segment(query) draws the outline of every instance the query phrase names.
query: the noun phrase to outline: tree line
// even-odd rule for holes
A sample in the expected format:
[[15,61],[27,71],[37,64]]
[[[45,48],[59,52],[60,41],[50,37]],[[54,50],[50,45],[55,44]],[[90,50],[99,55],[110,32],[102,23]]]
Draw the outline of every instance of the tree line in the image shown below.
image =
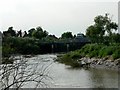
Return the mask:
[[74,37],[76,36],[71,33],[73,32],[64,32],[59,38],[54,35],[50,35],[47,31],[42,29],[43,28],[39,26],[35,28],[31,28],[30,30],[22,32],[22,30],[16,31],[16,29],[15,31],[13,27],[9,27],[7,31],[2,31],[4,32],[0,34],[2,34],[2,49],[3,55],[1,56],[5,57],[10,56],[12,54],[18,53],[23,54],[37,54],[46,53],[50,53],[51,49],[50,51],[49,48],[44,50],[43,52],[42,48],[46,47],[46,48],[51,46],[46,44],[45,45],[41,45],[41,43],[45,42],[50,43],[54,43],[52,42],[63,40],[76,38]]
[[[28,30],[28,32],[26,31],[22,32],[22,30],[17,31],[12,28],[14,27],[9,27],[7,31],[3,31],[3,35],[2,33],[3,37],[24,37],[22,38],[27,37],[38,39],[40,40],[44,38],[50,36],[48,37],[52,37],[57,39],[59,38],[54,35],[49,35],[49,33],[45,30],[41,29],[43,28],[39,26],[35,28],[30,28],[32,29]],[[60,39],[71,38],[75,37],[77,35],[73,35],[72,32],[71,32],[67,31],[69,32],[65,32],[61,35]]]
[[[3,31],[2,36],[3,40],[1,41],[3,42],[2,45],[3,56],[8,56],[14,53],[27,54],[39,54],[45,51],[44,49],[44,51],[40,48],[44,48],[41,46],[41,42],[45,42],[50,43],[57,41],[72,39],[76,38],[76,35],[73,35],[72,32],[64,32],[59,38],[54,35],[50,35],[47,31],[42,29],[43,28],[39,26],[35,28],[31,28],[30,30],[22,32],[22,30],[17,31],[12,28],[14,27],[9,27],[7,31]],[[118,26],[117,23],[112,21],[112,19],[109,14],[105,14],[104,16],[100,15],[96,16],[94,19],[94,24],[89,26],[86,30],[85,38],[86,37],[88,37],[90,39],[91,43],[105,44],[108,45],[114,43],[120,43],[120,34],[115,32],[118,30]],[[50,45],[47,45],[44,47],[48,47]],[[48,49],[46,49],[46,52],[50,50]]]

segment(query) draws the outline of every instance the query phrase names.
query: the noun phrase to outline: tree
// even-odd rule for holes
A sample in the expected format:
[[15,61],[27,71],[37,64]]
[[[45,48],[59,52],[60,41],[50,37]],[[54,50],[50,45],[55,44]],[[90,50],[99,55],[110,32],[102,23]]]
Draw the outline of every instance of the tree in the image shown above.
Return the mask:
[[120,43],[120,34],[119,33],[115,34],[117,33],[113,33],[111,36],[111,43]]
[[35,29],[38,31],[44,32],[43,31],[42,27],[39,26]]
[[26,31],[24,31],[24,33],[23,37],[27,37],[28,35]]
[[14,29],[13,31],[13,27],[9,27],[8,30],[8,34],[9,32],[11,36],[16,36],[16,33]]
[[17,37],[22,37],[22,30],[20,30],[19,32],[18,30]]
[[73,38],[72,32],[64,32],[61,36],[62,39],[71,38]]
[[42,31],[44,30],[40,27],[37,27],[35,31],[33,31],[32,36],[38,39],[41,39],[47,36],[48,34],[48,32],[46,30]]
[[7,32],[6,30],[5,32],[4,30],[3,35],[8,37],[9,36],[16,36],[16,33],[14,29],[13,31],[13,27],[9,27]]
[[30,28],[32,29],[28,30],[28,36],[31,37],[32,37],[32,35],[35,30],[35,28]]
[[91,27],[90,25],[87,29],[86,36],[90,37],[92,42],[95,42],[93,43],[98,42],[96,43],[100,42],[100,39],[103,35],[104,31],[101,31],[101,27],[91,25]]
[[118,25],[114,22],[112,22],[112,20],[109,15],[110,14],[105,14],[105,16],[100,15],[94,18],[94,20],[95,24],[90,26],[86,29],[86,35],[92,39],[92,42],[97,42],[102,43],[104,40],[104,36],[106,35],[105,32],[109,35],[107,36],[111,36],[113,31],[113,30],[117,30]]
[[87,30],[86,35],[90,37],[98,35],[100,32],[95,26],[92,25],[88,27]]
[[49,35],[41,39],[44,41],[46,41],[50,43],[51,42],[57,41],[59,39],[54,35]]
[[[46,83],[45,83],[44,79],[48,80],[51,78],[48,75],[48,68],[51,64],[51,63],[46,66],[42,65],[41,62],[35,63],[32,64],[28,62],[30,60],[25,58],[25,57],[20,56],[19,59],[20,60],[14,60],[14,63],[12,64],[4,64],[0,65],[0,72],[1,70],[0,77],[0,89],[5,90],[9,90],[9,88],[15,88],[15,90],[19,90],[21,88],[27,83],[27,84],[32,83],[34,83],[34,87],[36,88],[41,87],[47,87]],[[14,59],[14,57],[11,57],[11,59]]]
[[105,30],[110,36],[112,33],[113,29],[116,30],[117,30],[118,25],[114,22],[112,22],[112,17],[111,19],[108,13],[106,13],[105,16],[100,15],[96,17],[95,17],[94,21],[96,26],[99,27],[101,27],[101,31],[103,36],[105,34]]

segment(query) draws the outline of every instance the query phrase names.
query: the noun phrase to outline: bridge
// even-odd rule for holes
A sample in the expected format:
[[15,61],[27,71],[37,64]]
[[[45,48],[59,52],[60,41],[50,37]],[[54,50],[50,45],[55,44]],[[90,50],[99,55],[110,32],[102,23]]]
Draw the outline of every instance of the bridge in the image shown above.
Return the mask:
[[45,52],[50,53],[56,53],[63,52],[67,52],[79,49],[83,46],[88,43],[90,43],[90,40],[82,34],[77,34],[77,37],[73,39],[64,39],[57,41],[56,41],[49,43],[45,42],[41,43],[40,48],[41,46],[41,53],[47,53]]

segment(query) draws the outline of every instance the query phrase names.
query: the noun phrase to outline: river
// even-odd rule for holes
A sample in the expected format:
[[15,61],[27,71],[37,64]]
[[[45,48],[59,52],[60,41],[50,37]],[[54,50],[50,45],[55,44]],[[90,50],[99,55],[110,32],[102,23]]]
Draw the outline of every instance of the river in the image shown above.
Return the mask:
[[[49,76],[53,79],[48,82],[46,82],[49,87],[52,88],[118,88],[118,77],[119,75],[117,71],[108,70],[102,69],[74,69],[70,67],[60,63],[56,62],[54,62],[54,59],[58,57],[55,55],[45,54],[47,55],[38,55],[35,57],[29,58],[29,62],[32,63],[43,62],[40,64],[44,64],[44,66],[51,65],[48,67],[49,75]],[[27,88],[30,87],[32,88],[32,86],[34,84],[29,85],[23,86]]]
[[[120,73],[118,75],[118,72],[116,71],[101,69],[88,69],[78,68],[76,69],[54,61],[58,57],[54,54],[46,54],[42,55],[37,55],[33,57],[28,58],[24,58],[27,59],[30,69],[29,70],[37,71],[40,72],[46,68],[44,72],[50,77],[46,79],[43,79],[44,84],[45,83],[42,87],[53,88],[118,88],[118,81]],[[32,82],[24,84],[23,88],[32,88],[36,85]],[[36,67],[31,67],[34,65]],[[13,80],[8,80],[11,81]]]

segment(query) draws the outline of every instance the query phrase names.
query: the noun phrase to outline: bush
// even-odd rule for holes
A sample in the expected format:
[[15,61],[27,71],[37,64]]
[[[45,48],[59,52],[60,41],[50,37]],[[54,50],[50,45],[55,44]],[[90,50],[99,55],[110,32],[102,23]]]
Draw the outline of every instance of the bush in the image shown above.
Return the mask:
[[15,52],[15,49],[11,48],[9,47],[11,46],[6,45],[8,46],[3,46],[2,49],[2,55],[3,59],[5,57],[11,57],[9,56]]
[[119,49],[115,51],[112,55],[112,57],[114,60],[120,58],[120,53],[119,55],[120,51],[120,47]]
[[95,50],[90,53],[87,55],[91,58],[94,57],[98,57],[98,51]]
[[71,52],[69,53],[68,53],[64,55],[58,59],[58,62],[63,63],[66,65],[70,65],[72,67],[78,67],[79,65],[78,60],[77,62],[77,58],[81,57],[80,56],[77,52],[73,53],[75,52]]
[[71,53],[70,52],[70,57],[73,59],[77,59],[82,57],[78,51],[76,51]]

